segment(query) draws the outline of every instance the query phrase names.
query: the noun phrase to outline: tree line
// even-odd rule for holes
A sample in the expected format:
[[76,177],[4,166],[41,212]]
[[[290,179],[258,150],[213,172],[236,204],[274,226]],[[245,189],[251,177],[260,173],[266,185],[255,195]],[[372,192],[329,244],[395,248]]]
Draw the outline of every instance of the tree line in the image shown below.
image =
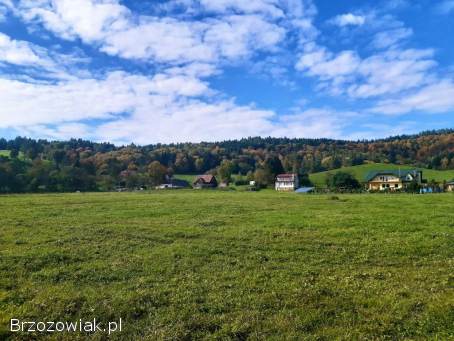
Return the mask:
[[371,162],[390,163],[435,169],[454,169],[454,130],[426,131],[420,134],[408,136],[398,136],[381,140],[347,141],[327,139],[309,139],[269,138],[254,137],[214,143],[192,143],[118,146],[108,143],[97,143],[80,139],[72,139],[68,141],[58,141],[38,140],[20,137],[10,140],[0,138],[0,193],[32,192],[105,191],[109,191],[119,187],[132,188],[156,186],[175,174],[200,174],[209,173],[217,175],[222,181],[230,181],[233,174],[242,174],[244,181],[254,180],[263,185],[272,184],[277,173],[290,172],[299,174],[303,184],[308,184],[308,174]]

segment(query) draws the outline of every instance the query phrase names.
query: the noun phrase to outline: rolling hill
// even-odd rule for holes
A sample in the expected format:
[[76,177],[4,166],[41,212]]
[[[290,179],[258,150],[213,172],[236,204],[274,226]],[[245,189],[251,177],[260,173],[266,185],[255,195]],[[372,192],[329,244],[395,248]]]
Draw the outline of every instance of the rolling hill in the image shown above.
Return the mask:
[[[324,172],[314,173],[310,175],[310,179],[315,185],[320,186],[324,186],[326,177],[330,174],[333,174],[339,171],[347,172],[353,175],[361,182],[363,182],[367,173],[371,171],[378,170],[391,170],[400,169],[402,170],[415,169],[415,167],[410,166],[406,165],[402,165],[379,163],[370,163],[367,164],[349,167],[345,167],[334,170]],[[434,180],[438,182],[447,181],[454,179],[454,170],[448,170],[444,171],[422,168],[416,168],[418,169],[423,171],[423,178],[429,180]]]

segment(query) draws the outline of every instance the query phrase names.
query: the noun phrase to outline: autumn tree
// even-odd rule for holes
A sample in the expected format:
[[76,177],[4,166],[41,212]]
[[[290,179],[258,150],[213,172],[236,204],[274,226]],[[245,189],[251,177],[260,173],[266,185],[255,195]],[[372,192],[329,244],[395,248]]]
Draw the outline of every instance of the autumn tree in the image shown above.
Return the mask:
[[165,178],[167,173],[167,168],[164,166],[158,161],[153,161],[148,165],[148,169],[149,183],[154,186],[160,185],[161,184],[165,182]]
[[218,176],[220,177],[221,181],[225,182],[229,182],[231,181],[231,177],[234,169],[234,163],[231,161],[227,160],[223,160],[220,166],[217,171]]

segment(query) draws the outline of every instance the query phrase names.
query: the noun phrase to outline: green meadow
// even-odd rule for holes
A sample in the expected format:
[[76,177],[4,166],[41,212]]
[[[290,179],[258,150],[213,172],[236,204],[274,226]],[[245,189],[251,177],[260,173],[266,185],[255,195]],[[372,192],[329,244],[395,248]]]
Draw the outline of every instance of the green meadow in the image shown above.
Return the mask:
[[10,155],[10,151],[8,150],[0,150],[0,156],[9,157]]
[[341,167],[343,168],[328,171],[310,174],[310,179],[315,185],[324,187],[326,184],[326,178],[329,174],[333,174],[339,171],[347,172],[353,175],[361,182],[365,181],[365,177],[370,171],[391,170],[395,170],[402,169],[400,170],[418,169],[423,171],[423,178],[429,181],[434,180],[438,182],[449,181],[454,180],[454,170],[436,170],[423,168],[413,167],[410,165],[402,165],[379,163],[371,163],[356,166],[346,167]]
[[[123,320],[123,330],[110,336],[114,340],[385,340],[454,340],[454,195],[341,195],[337,196],[282,194],[267,190],[258,192],[181,190],[138,193],[122,193],[23,195],[0,196],[0,340],[50,339],[55,340],[86,340],[88,335],[83,333],[43,334],[22,334],[8,332],[10,318],[32,321],[75,321],[95,318],[101,321]],[[90,340],[107,340],[106,333],[92,334]]]

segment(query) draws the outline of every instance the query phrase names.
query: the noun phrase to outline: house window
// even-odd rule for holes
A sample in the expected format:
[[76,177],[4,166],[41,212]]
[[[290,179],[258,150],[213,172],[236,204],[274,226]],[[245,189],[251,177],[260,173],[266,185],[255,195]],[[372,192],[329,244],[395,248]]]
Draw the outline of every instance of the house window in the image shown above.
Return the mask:
[[395,188],[398,188],[399,187],[398,184],[395,184]]

